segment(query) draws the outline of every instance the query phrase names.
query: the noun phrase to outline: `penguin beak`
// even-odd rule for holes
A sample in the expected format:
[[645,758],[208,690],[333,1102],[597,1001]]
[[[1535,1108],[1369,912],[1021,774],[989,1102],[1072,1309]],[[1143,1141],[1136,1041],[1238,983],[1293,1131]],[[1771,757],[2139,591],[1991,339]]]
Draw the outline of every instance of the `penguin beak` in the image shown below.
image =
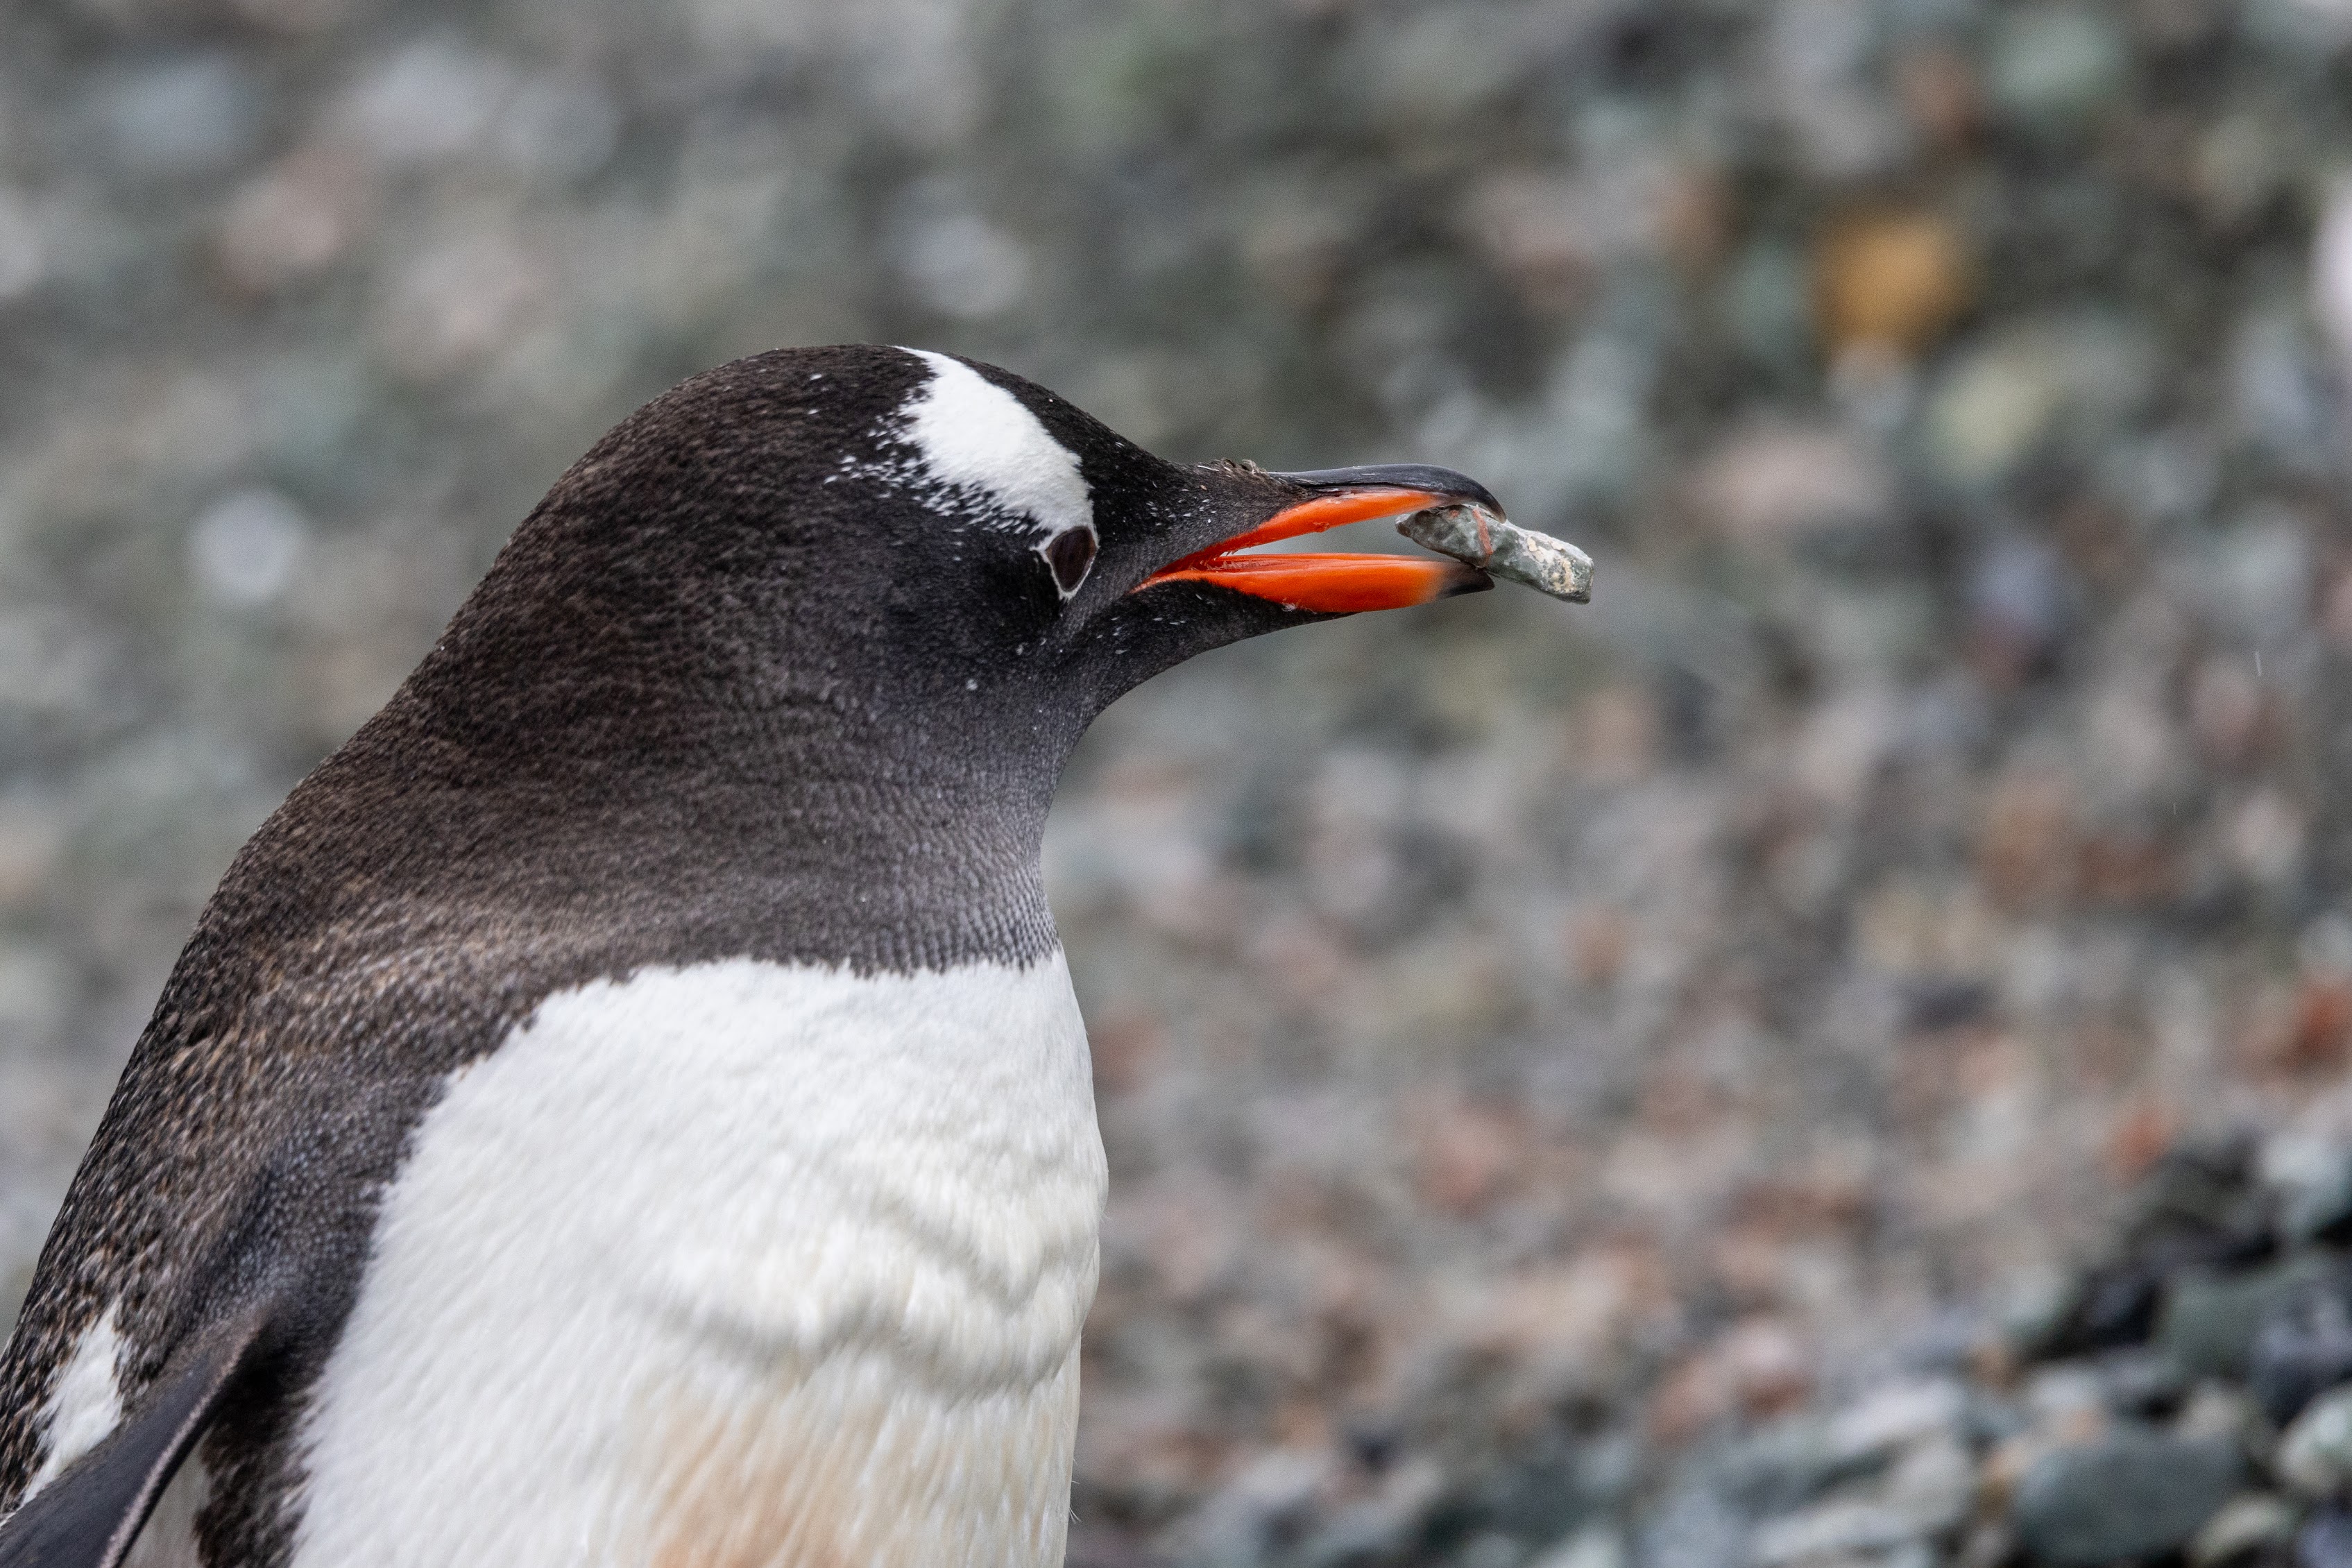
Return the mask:
[[1271,476],[1308,491],[1254,527],[1180,559],[1145,579],[1139,589],[1171,582],[1205,582],[1307,613],[1341,614],[1404,607],[1493,586],[1486,573],[1457,562],[1373,553],[1241,553],[1257,546],[1356,522],[1461,503],[1477,503],[1500,516],[1500,505],[1485,487],[1452,470],[1423,465],[1381,465]]

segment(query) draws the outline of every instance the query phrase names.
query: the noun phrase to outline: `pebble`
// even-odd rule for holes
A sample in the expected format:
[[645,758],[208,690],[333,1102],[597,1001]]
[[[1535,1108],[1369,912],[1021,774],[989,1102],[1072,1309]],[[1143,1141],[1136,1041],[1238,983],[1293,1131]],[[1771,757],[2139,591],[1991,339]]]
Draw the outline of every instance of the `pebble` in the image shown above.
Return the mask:
[[1964,1384],[1947,1377],[1895,1383],[1872,1391],[1831,1418],[1825,1435],[1831,1453],[1841,1462],[1874,1458],[1906,1444],[1956,1429],[1967,1412],[1968,1392]]
[[242,610],[257,609],[280,596],[293,581],[308,544],[308,521],[293,503],[278,491],[258,488],[237,491],[209,507],[192,525],[187,551],[193,574],[208,595],[226,607]]
[[2292,1187],[2281,1207],[2279,1227],[2284,1238],[2296,1245],[2352,1239],[2352,1160],[2339,1155],[2327,1159],[2304,1181]]
[[2193,1375],[2242,1375],[2248,1369],[2265,1323],[2337,1280],[2340,1270],[2329,1260],[2309,1254],[2297,1254],[2268,1267],[2235,1277],[2189,1272],[2174,1280],[2166,1292],[2154,1342]]
[[2071,123],[2095,112],[2110,101],[2125,82],[2128,62],[2124,44],[2108,17],[2088,7],[2042,5],[2007,11],[1996,33],[1988,74],[1990,97],[1998,107],[2021,119],[2036,124]]
[[2223,1438],[2242,1443],[2255,1442],[2263,1425],[2263,1415],[2251,1395],[2242,1388],[2216,1381],[2207,1381],[2195,1386],[2168,1427],[2175,1436],[2189,1438]]
[[2186,1553],[2190,1568],[2225,1568],[2294,1539],[2300,1516],[2298,1509],[2286,1500],[2266,1493],[2245,1493],[2231,1500],[2196,1533]]
[[2352,1310],[2340,1291],[2328,1291],[2290,1305],[2266,1319],[2256,1339],[2249,1363],[2248,1382],[2252,1393],[2272,1422],[2284,1423],[2293,1420],[2316,1394],[2352,1377]]
[[1896,1510],[1879,1503],[1862,1501],[1832,1501],[1759,1525],[1749,1539],[1749,1557],[1760,1568],[1771,1568],[1826,1557],[1880,1552],[1895,1547],[1917,1538],[1916,1524]]
[[131,169],[150,177],[180,178],[217,174],[235,166],[257,142],[263,121],[265,98],[262,86],[242,62],[222,54],[204,54],[150,65],[122,79],[100,101],[115,154]]
[[2340,1509],[2329,1508],[2316,1510],[2295,1539],[2295,1562],[2298,1568],[2352,1568],[2352,1515]]
[[2274,1463],[2281,1479],[2305,1496],[2315,1499],[2343,1498],[2352,1491],[2352,1388],[2343,1389],[2315,1400],[2298,1416],[2281,1437]]
[[1414,513],[1395,524],[1401,534],[1430,548],[1562,601],[1582,604],[1590,601],[1592,588],[1593,562],[1586,552],[1573,544],[1516,525],[1475,504],[1440,508]]
[[1853,218],[1829,232],[1816,258],[1821,331],[1832,355],[1867,349],[1911,359],[1933,345],[1973,298],[1974,278],[1962,237],[1948,218],[1934,212],[1887,212]]
[[1588,1527],[1528,1561],[1528,1568],[1630,1568],[1630,1557],[1622,1533],[1606,1524]]
[[2142,1428],[2120,1427],[2097,1443],[2053,1450],[2033,1466],[2018,1489],[2011,1509],[2021,1542],[2032,1559],[2052,1568],[2092,1568],[2123,1559],[2157,1555],[2183,1547],[2227,1501],[2242,1479],[2242,1463],[2235,1444],[2210,1439],[2182,1440]]

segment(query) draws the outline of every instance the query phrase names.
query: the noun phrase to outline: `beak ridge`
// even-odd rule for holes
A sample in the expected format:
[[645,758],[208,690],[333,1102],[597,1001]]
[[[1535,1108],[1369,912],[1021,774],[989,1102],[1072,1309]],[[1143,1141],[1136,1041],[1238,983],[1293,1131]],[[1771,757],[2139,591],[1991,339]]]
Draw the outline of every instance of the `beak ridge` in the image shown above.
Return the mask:
[[1432,465],[1412,464],[1391,464],[1282,473],[1274,476],[1318,491],[1332,492],[1357,489],[1388,489],[1419,491],[1438,497],[1447,503],[1473,502],[1501,516],[1504,508],[1484,485],[1456,471]]

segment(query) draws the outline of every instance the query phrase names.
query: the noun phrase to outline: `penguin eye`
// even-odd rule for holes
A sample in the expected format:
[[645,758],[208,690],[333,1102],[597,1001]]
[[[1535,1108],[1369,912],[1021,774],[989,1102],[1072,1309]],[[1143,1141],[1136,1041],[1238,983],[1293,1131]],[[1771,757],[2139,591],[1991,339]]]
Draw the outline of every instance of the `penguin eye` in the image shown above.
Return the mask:
[[1061,598],[1066,600],[1075,595],[1084,582],[1096,557],[1098,546],[1096,531],[1091,525],[1082,524],[1063,530],[1036,547],[1051,570]]

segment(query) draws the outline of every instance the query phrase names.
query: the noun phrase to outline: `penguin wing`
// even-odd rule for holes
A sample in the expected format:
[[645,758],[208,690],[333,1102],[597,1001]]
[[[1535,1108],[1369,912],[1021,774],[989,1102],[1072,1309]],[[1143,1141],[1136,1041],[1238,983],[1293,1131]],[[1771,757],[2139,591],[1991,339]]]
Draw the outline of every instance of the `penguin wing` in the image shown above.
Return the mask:
[[0,1568],[119,1568],[168,1481],[203,1433],[222,1401],[252,1361],[269,1315],[257,1311],[215,1325],[194,1338],[173,1361],[133,1411],[105,1438],[69,1465],[0,1523]]

